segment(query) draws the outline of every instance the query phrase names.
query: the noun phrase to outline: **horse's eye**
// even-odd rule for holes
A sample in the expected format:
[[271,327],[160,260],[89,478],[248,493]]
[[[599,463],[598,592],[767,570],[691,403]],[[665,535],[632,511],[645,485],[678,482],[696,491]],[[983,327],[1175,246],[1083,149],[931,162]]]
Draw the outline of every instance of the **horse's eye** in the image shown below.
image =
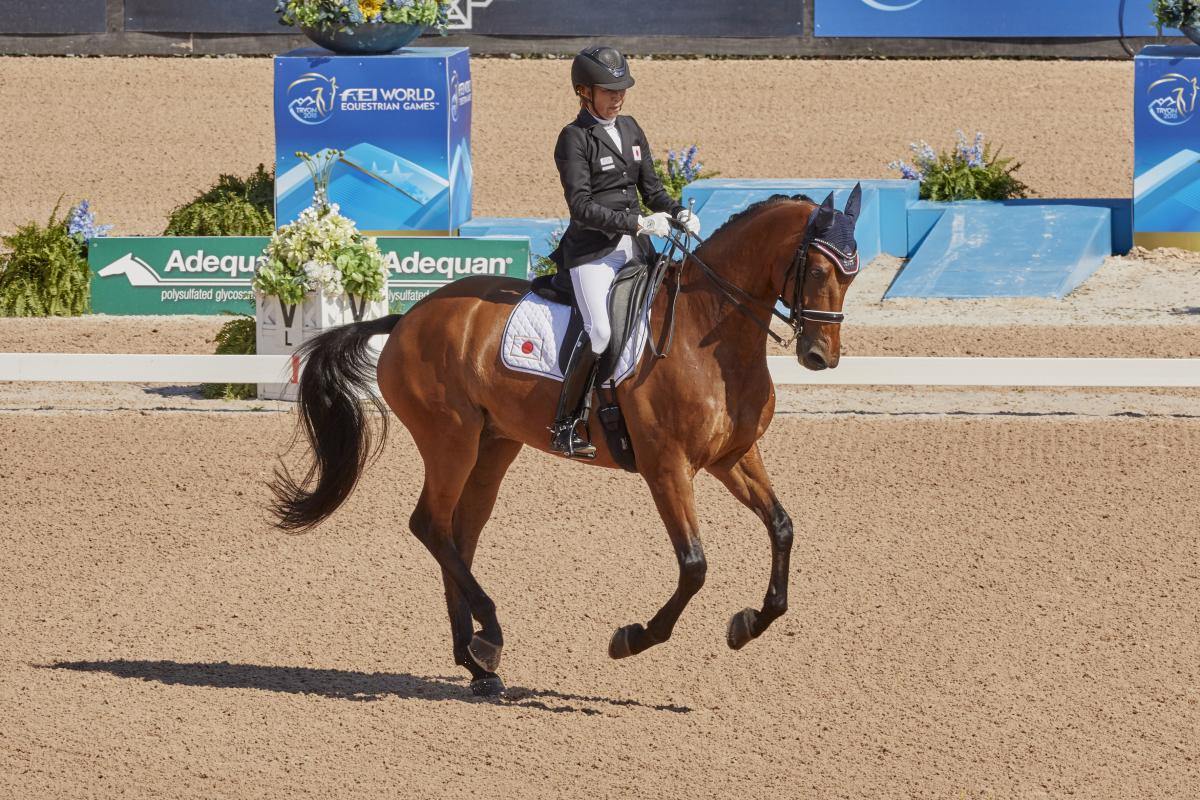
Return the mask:
[[810,270],[810,275],[815,278],[822,278],[824,275],[824,271],[819,267],[815,267]]

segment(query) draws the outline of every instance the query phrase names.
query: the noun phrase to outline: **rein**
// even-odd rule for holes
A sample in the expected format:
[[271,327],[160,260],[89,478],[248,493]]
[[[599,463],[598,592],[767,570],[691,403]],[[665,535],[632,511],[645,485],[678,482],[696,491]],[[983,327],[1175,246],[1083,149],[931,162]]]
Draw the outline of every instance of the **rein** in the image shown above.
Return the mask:
[[[848,273],[858,271],[858,256],[845,254],[831,244],[815,236],[816,209],[810,215],[804,236],[785,275],[783,285],[776,300],[783,303],[788,311],[787,315],[780,312],[776,304],[767,306],[708,266],[688,245],[692,238],[698,244],[704,243],[700,237],[689,232],[683,224],[673,219],[669,220],[674,230],[668,239],[671,246],[660,258],[669,263],[676,250],[684,256],[676,273],[669,309],[667,346],[661,354],[652,346],[655,356],[661,358],[666,356],[672,340],[675,317],[675,304],[678,294],[683,266],[689,259],[697,264],[703,273],[734,306],[763,330],[780,345],[789,348],[802,333],[804,321],[826,324],[841,324],[845,318],[845,313],[803,308],[803,290],[809,251],[814,246]],[[752,310],[767,311],[783,320],[792,330],[792,336],[785,340],[769,328]],[[794,290],[790,303],[783,297],[790,277]],[[849,266],[853,262],[853,271]]]

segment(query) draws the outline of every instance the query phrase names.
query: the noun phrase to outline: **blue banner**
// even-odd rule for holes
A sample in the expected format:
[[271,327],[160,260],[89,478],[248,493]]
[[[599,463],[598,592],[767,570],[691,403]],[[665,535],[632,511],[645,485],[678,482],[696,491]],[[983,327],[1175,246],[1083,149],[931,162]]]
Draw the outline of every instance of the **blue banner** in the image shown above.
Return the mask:
[[1134,191],[1135,242],[1149,247],[1166,246],[1196,247],[1200,241],[1200,152],[1200,49],[1194,46],[1182,47],[1148,46],[1138,56],[1135,63],[1134,131],[1135,137]]
[[1153,36],[1157,33],[1147,0],[1032,0],[815,0],[815,35],[829,37],[893,37],[897,38],[970,37],[1064,38],[1115,37],[1121,35],[1121,12],[1124,16],[1124,36]]
[[327,196],[362,230],[382,235],[452,232],[471,216],[472,170],[470,143],[472,96],[467,48],[410,47],[388,55],[357,56],[335,55],[319,48],[304,48],[275,57],[276,213],[278,225],[293,221],[312,202],[314,189],[310,173],[295,151],[316,154],[328,148],[345,151],[331,170]]

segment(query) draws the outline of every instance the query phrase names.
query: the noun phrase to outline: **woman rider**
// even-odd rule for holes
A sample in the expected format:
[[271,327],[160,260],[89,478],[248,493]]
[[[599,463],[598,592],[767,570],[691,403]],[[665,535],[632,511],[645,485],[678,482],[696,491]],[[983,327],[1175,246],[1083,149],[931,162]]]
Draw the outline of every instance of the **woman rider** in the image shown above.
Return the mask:
[[[608,346],[611,332],[606,296],[616,274],[633,257],[651,261],[655,254],[648,235],[668,236],[670,214],[698,234],[700,221],[666,193],[656,173],[647,138],[632,116],[619,116],[626,90],[634,85],[625,56],[610,47],[600,46],[584,49],[574,59],[571,72],[572,86],[581,103],[580,115],[560,132],[554,154],[570,213],[570,223],[551,258],[569,273],[586,334],[575,343],[568,361],[551,436],[551,449],[573,457],[594,458],[595,447],[577,434],[578,410],[592,384],[595,365]],[[655,213],[640,216],[639,191],[642,202]]]

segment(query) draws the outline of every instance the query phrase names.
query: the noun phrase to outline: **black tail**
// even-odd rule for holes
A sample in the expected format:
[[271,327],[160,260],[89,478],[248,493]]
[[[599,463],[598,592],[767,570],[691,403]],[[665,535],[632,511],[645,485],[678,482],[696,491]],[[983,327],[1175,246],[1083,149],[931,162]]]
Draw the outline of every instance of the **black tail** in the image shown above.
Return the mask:
[[[375,367],[368,348],[370,336],[389,333],[402,316],[395,314],[378,319],[345,325],[326,332],[303,344],[297,352],[304,366],[299,383],[299,428],[296,437],[303,431],[313,451],[312,461],[302,479],[296,482],[282,464],[275,469],[275,478],[269,485],[275,497],[272,509],[278,519],[277,526],[287,531],[302,531],[312,528],[330,516],[351,494],[368,459],[379,451],[387,434],[388,409],[371,390],[375,379]],[[383,425],[379,441],[373,448],[370,426],[360,399],[361,395],[367,395],[382,414]]]

